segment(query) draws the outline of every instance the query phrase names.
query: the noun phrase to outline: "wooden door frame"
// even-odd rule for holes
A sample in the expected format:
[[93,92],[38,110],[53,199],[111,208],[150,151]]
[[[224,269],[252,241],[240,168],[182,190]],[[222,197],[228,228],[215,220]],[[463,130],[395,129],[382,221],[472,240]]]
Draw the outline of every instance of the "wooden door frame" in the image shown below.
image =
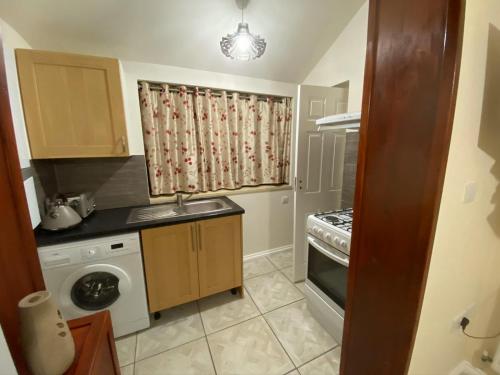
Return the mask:
[[26,199],[17,149],[9,98],[4,60],[2,36],[0,32],[0,213],[0,322],[17,371],[21,374],[28,373],[19,340],[20,334],[19,318],[17,304],[22,297],[34,291],[44,289],[44,284],[41,270],[37,254],[37,248]]
[[459,72],[465,5],[465,0],[370,0],[366,59],[352,238],[347,301],[342,351],[341,374],[349,375],[372,374],[405,374],[408,370],[421,308],[444,180],[453,120]]

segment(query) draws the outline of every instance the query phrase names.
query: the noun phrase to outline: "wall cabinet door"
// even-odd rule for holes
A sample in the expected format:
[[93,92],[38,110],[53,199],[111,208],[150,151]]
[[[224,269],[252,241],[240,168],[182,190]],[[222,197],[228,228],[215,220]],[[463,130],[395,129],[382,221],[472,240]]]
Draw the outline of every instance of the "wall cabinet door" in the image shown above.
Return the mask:
[[199,245],[198,252],[199,277],[200,287],[200,297],[204,297],[222,291],[237,287],[242,286],[242,246],[241,223],[241,216],[237,215],[200,221],[196,223],[197,227]]
[[54,158],[95,157],[128,156],[128,146],[124,109],[120,77],[119,62],[115,59],[42,51],[17,49],[16,55],[21,93],[28,136],[33,159]]
[[188,223],[149,229],[141,231],[145,271],[150,312],[155,312],[163,309],[198,299],[199,295],[198,266],[198,258],[196,244],[195,223]]

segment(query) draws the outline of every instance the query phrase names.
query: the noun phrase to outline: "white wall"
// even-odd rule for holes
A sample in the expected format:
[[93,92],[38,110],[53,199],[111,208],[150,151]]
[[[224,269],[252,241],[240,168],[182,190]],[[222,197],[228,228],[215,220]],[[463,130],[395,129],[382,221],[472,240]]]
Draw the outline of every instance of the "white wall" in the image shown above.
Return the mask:
[[[243,241],[244,255],[249,255],[257,252],[275,249],[285,247],[292,248],[293,236],[293,190],[280,191],[235,195],[228,197],[245,209],[246,213],[243,217]],[[289,201],[287,203],[282,203],[283,198]]]
[[14,48],[31,48],[29,44],[9,25],[0,19],[0,27],[2,32],[4,56],[8,88],[10,101],[16,139],[21,166],[22,169],[30,166],[30,159],[31,159],[26,131],[17,75],[17,71],[14,53]]
[[[500,331],[500,124],[500,0],[468,0],[466,8],[462,58],[455,115],[448,163],[432,255],[421,315],[410,368],[410,375],[446,374],[462,360],[467,360],[479,367],[484,367],[479,359],[483,348],[493,353],[499,340],[471,340],[462,335],[458,328],[452,329],[452,321],[471,305],[475,306],[469,316],[471,323],[467,330],[476,335],[490,335]],[[477,182],[477,196],[472,203],[462,203],[464,185],[469,182]]]
[[3,332],[0,325],[0,375],[13,375],[17,374],[10,352],[7,346]]
[[303,83],[308,85],[327,86],[333,86],[349,80],[348,112],[361,111],[362,94],[367,37],[368,11],[368,0],[361,7],[324,55],[319,61],[306,78]]
[[[131,153],[137,155],[143,155],[144,151],[137,81],[145,80],[198,86],[293,97],[296,106],[297,84],[272,81],[242,76],[232,75],[170,66],[124,61],[120,61],[123,75],[124,97],[129,145]],[[276,248],[292,246],[293,238],[293,190],[261,192],[237,195],[229,197],[246,210],[243,220],[244,254],[247,255]],[[281,203],[282,197],[288,197],[288,204]],[[294,155],[292,150],[292,161]]]
[[[9,25],[0,19],[0,27],[2,34],[4,59],[8,89],[12,116],[17,147],[21,168],[26,168],[30,167],[30,161],[31,157],[26,130],[19,86],[17,72],[14,50],[16,48],[31,48],[29,44]],[[40,217],[39,210],[35,193],[34,180],[31,178],[24,182],[32,226],[34,229],[40,222]]]

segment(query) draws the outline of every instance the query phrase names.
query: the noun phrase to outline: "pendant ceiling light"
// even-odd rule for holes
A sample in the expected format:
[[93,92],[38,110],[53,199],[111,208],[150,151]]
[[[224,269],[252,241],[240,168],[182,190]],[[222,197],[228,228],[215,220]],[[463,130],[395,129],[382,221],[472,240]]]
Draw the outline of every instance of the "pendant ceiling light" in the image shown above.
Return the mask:
[[224,55],[232,59],[243,60],[252,60],[262,56],[265,51],[266,45],[266,41],[258,35],[254,35],[249,32],[248,24],[243,21],[243,6],[242,9],[242,21],[238,24],[237,33],[229,34],[220,41],[221,50]]

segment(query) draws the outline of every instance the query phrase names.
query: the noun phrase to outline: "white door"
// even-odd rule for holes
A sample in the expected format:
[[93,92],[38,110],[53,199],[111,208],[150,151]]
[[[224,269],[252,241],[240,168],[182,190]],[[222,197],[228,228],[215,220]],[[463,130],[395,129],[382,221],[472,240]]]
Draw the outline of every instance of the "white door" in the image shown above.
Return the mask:
[[307,250],[305,231],[306,220],[308,215],[315,212],[336,209],[340,209],[345,142],[345,131],[317,131],[315,120],[325,116],[344,112],[347,107],[346,90],[340,88],[324,87],[301,85],[299,90],[299,121],[296,136],[296,180],[294,190],[294,277],[296,282],[305,279],[306,256]]

